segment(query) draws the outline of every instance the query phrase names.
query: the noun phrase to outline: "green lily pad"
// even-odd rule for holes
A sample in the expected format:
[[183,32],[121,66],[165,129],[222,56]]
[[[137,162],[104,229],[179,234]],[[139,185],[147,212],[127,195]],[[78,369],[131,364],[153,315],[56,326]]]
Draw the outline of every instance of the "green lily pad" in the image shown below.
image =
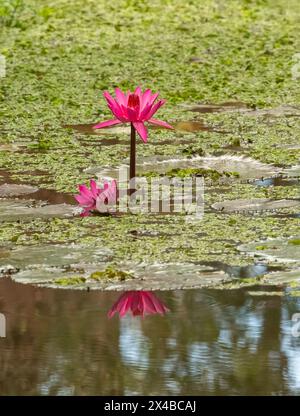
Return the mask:
[[[236,176],[227,177],[227,180],[237,180],[242,182],[275,176],[279,174],[280,169],[272,165],[265,164],[250,158],[232,155],[225,155],[221,156],[206,156],[208,157],[199,156],[191,158],[177,157],[175,158],[163,156],[158,156],[146,158],[142,158],[137,159],[137,174],[141,176],[150,172],[161,174],[166,174],[166,172],[176,169],[187,169],[191,168],[202,169],[210,169],[219,172],[222,176],[226,173],[230,173],[234,172]],[[95,167],[86,169],[86,173],[94,174],[101,178],[111,178],[118,179],[120,169],[128,169],[128,160],[125,160],[123,164],[115,168],[104,168]]]
[[[273,240],[267,240],[263,242],[256,242],[242,245],[238,247],[239,251],[246,253],[252,256],[258,256],[267,260],[279,260],[282,262],[300,262],[300,245],[290,244],[290,240],[291,241],[295,239],[275,239]],[[261,247],[262,246],[265,248],[262,250],[258,250],[257,247]]]
[[289,208],[300,207],[300,200],[282,200],[260,199],[239,199],[237,200],[227,200],[220,202],[212,204],[212,208],[216,210],[221,211],[225,213],[240,212],[246,212],[269,211],[274,211]]
[[88,246],[83,246],[74,244],[64,245],[51,245],[25,246],[18,246],[7,252],[4,258],[0,257],[0,266],[10,265],[18,269],[37,268],[41,271],[43,267],[63,267],[72,265],[76,265],[76,267],[85,267],[85,265],[98,264],[111,258],[112,254],[111,250],[101,247],[97,248]]
[[66,288],[100,290],[115,290],[119,291],[128,290],[167,290],[186,289],[208,287],[217,287],[232,280],[225,272],[216,270],[211,267],[197,265],[192,263],[138,264],[126,263],[128,264],[121,264],[116,268],[107,265],[103,263],[103,265],[93,266],[84,264],[85,270],[75,270],[71,273],[68,269],[64,270],[60,267],[52,267],[47,266],[43,268],[39,267],[24,270],[12,275],[13,280],[22,283],[29,283],[47,287],[60,288]]
[[300,177],[300,165],[296,165],[292,167],[284,170],[283,173],[284,176],[292,177],[296,177],[296,178]]
[[0,197],[4,197],[19,196],[33,193],[38,192],[39,188],[28,185],[14,184],[2,184],[4,185],[0,185]]
[[71,205],[65,204],[56,204],[42,205],[42,203],[35,203],[35,201],[15,200],[10,200],[4,199],[0,201],[0,221],[7,221],[26,220],[34,218],[51,218],[53,217],[66,218],[74,216],[78,212],[77,208]]

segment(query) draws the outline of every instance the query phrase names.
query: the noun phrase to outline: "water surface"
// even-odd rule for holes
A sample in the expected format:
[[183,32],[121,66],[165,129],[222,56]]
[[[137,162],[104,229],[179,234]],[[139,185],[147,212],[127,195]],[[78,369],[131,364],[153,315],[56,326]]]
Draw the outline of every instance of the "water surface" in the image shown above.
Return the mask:
[[114,292],[91,292],[44,289],[14,283],[8,278],[1,278],[0,283],[0,311],[6,318],[6,338],[0,338],[0,395],[124,395],[128,394],[209,395],[257,395],[300,394],[300,338],[292,336],[292,315],[300,311],[300,299],[284,296],[251,296],[245,289],[232,291],[202,290],[155,292],[171,311],[164,316],[152,315],[144,318],[127,316],[121,320],[116,316],[109,320],[106,314],[121,293]]

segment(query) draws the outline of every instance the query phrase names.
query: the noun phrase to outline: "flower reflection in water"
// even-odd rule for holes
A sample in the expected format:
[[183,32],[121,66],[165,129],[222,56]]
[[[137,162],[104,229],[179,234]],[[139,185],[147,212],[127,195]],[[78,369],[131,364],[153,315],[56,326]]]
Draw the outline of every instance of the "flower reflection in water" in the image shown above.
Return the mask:
[[109,311],[108,313],[108,317],[111,318],[118,312],[120,318],[124,317],[127,313],[127,312],[131,312],[132,316],[144,316],[148,314],[159,314],[163,315],[170,310],[166,306],[153,292],[149,291],[129,291],[122,294]]

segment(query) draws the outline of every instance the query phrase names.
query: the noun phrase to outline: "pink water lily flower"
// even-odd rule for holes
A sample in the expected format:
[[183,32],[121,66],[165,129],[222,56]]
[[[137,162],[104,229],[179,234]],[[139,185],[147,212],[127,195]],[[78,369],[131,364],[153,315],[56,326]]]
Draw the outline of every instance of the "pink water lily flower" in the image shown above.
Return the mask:
[[116,180],[113,180],[109,182],[108,181],[104,182],[103,188],[99,194],[96,200],[96,210],[102,213],[107,212],[114,210],[115,206],[117,202],[118,194],[117,184]]
[[76,200],[83,209],[83,211],[80,215],[83,217],[90,215],[91,211],[100,210],[101,204],[105,205],[110,204],[113,202],[115,203],[117,198],[117,185],[115,180],[109,182],[105,182],[103,188],[99,187],[94,180],[90,180],[90,189],[84,185],[79,185],[79,190],[80,194],[74,196]]
[[140,87],[137,87],[133,93],[128,90],[127,95],[118,88],[115,89],[116,98],[114,99],[106,90],[103,94],[111,111],[116,118],[102,122],[92,127],[95,129],[99,129],[123,123],[131,123],[143,141],[147,142],[148,133],[144,123],[147,122],[169,129],[173,129],[173,127],[164,121],[152,118],[161,106],[165,104],[165,100],[160,100],[156,102],[156,100],[159,94],[157,93],[152,94],[152,90],[148,89],[144,92],[142,92]]
[[143,316],[143,317],[147,314],[159,314],[163,315],[170,310],[164,304],[153,292],[147,291],[129,291],[124,293],[123,293],[117,301],[112,307],[108,313],[108,317],[111,318],[117,313],[119,313],[119,317],[121,318],[125,316],[127,312],[131,312],[132,316]]

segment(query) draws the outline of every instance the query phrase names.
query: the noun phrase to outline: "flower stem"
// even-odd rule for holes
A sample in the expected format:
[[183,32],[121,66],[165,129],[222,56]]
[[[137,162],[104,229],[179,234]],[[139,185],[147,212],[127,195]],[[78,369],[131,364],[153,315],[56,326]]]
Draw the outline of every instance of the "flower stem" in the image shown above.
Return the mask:
[[[136,174],[136,131],[133,125],[133,123],[131,123],[131,135],[130,154],[130,175],[129,179],[135,178]],[[131,188],[133,193],[134,189]]]

